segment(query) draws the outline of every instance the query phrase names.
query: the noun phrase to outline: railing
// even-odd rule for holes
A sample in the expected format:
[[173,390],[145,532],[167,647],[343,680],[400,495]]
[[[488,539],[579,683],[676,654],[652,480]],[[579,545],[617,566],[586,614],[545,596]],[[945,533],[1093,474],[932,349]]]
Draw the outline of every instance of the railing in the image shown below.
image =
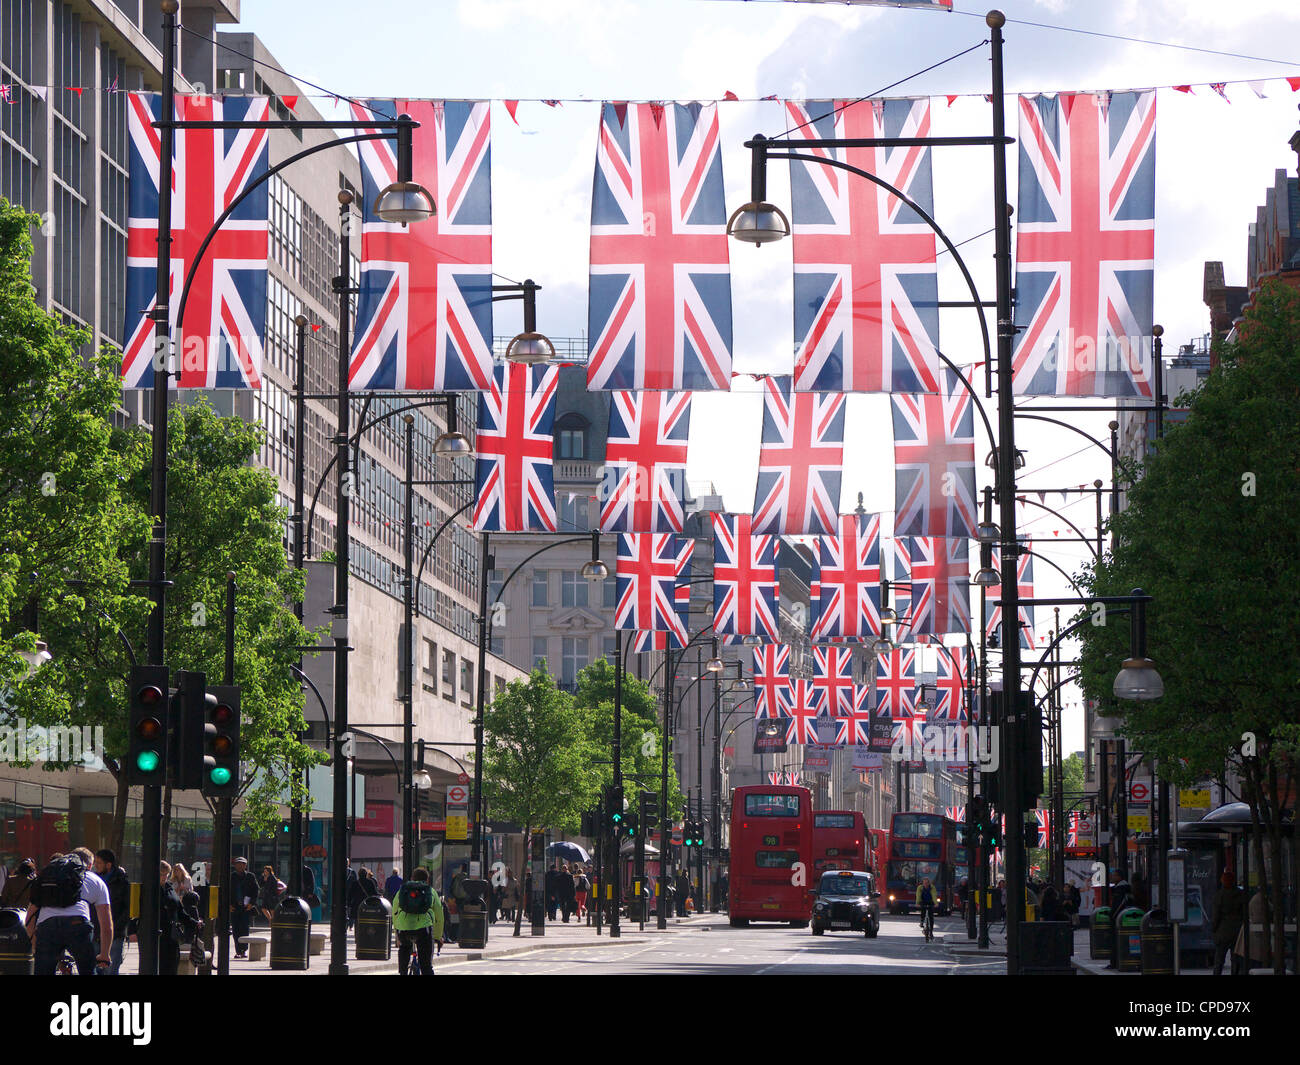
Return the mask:
[[[588,358],[588,339],[584,337],[548,337],[556,351],[556,362],[586,365]],[[513,337],[507,336],[498,336],[493,339],[494,357],[503,360],[507,348]]]

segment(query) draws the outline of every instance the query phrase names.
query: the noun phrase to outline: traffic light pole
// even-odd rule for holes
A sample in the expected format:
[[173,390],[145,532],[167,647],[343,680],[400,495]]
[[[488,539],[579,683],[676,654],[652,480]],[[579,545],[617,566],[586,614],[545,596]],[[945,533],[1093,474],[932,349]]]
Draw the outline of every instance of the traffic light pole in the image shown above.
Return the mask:
[[[305,562],[304,519],[305,485],[305,463],[304,459],[306,408],[305,392],[306,384],[305,354],[308,320],[303,314],[295,316],[297,363],[295,379],[294,506],[292,522],[294,527],[294,546],[293,561],[295,572],[303,573]],[[290,801],[290,868],[289,891],[292,896],[302,897],[303,847],[303,816],[298,802]],[[295,603],[294,610],[300,623],[304,620],[305,590],[304,585],[304,599]],[[298,666],[301,670],[305,661],[300,653]],[[299,740],[303,740],[303,734],[299,733]],[[228,677],[225,683],[233,683]],[[307,691],[303,688],[304,700]],[[304,774],[298,773],[300,780]]]
[[[230,888],[232,863],[232,799],[226,795],[216,799],[214,834],[215,863],[214,870],[217,883],[217,913],[214,931],[217,975],[229,975]],[[234,685],[235,607],[236,584],[235,573],[227,573],[225,616],[225,644],[223,684]]]
[[[615,789],[621,791],[623,784],[621,760],[621,725],[623,666],[623,630],[616,630],[615,641],[615,690],[613,736],[613,780]],[[621,878],[621,841],[615,836],[611,842],[609,858],[609,869],[601,883],[607,899],[612,899],[609,928],[610,938],[621,938],[620,915],[622,889]],[[611,824],[612,811],[607,810],[603,827],[607,833]]]

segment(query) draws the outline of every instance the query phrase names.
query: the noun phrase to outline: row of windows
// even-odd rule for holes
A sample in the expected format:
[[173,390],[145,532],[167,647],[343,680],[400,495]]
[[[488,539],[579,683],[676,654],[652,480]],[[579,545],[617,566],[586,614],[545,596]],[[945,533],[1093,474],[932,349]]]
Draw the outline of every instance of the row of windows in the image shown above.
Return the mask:
[[[551,662],[549,651],[549,639],[545,637],[534,637],[532,641],[532,655],[534,667],[545,665],[561,687],[572,689],[576,684],[578,673],[592,663],[591,653],[596,641],[587,637],[560,637],[560,658],[558,663]],[[613,660],[615,653],[615,637],[603,637],[600,644],[602,656],[607,660]]]
[[[424,649],[421,682],[422,689],[431,694],[441,693],[442,698],[450,702],[455,702],[459,693],[461,705],[470,706],[474,704],[477,669],[476,663],[463,657],[459,659],[459,686],[457,678],[457,653],[452,649],[442,647],[440,656],[437,643],[426,637],[423,641]],[[503,676],[488,674],[492,687],[492,698],[504,690],[506,681]]]
[[[590,607],[594,598],[591,594],[592,583],[582,576],[579,570],[560,570],[559,574],[560,592],[560,607]],[[538,569],[533,571],[531,606],[546,607],[551,605],[550,580],[552,570]],[[617,580],[607,579],[600,583],[601,607],[613,610],[617,600]]]

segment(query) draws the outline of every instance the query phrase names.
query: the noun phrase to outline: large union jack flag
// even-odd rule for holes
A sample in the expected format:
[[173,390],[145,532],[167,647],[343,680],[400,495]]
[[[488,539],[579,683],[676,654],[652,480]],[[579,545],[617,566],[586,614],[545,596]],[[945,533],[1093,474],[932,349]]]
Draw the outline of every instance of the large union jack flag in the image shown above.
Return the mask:
[[[1024,549],[1017,559],[1017,578],[1018,596],[1020,600],[1034,597],[1032,556],[1025,552],[1032,548],[1032,541],[1020,540],[1020,546]],[[1034,617],[1033,606],[1018,605],[1020,636],[1021,648],[1034,648]],[[987,632],[992,633],[1002,627],[1002,607],[1000,597],[986,600]],[[1000,550],[996,545],[993,549],[993,567],[1001,574]],[[1006,640],[1006,631],[1000,633],[1000,640]]]
[[[216,232],[194,275],[180,335],[173,328],[184,281],[204,240],[218,217],[268,169],[268,130],[183,129],[174,131],[173,156],[167,166],[172,188],[169,319],[176,356],[168,386],[184,388],[260,388],[267,312],[268,192],[265,183],[253,190]],[[156,301],[157,277],[160,139],[152,124],[161,118],[161,96],[155,93],[127,94],[128,135],[130,147],[124,342],[122,372],[124,388],[152,388],[154,376],[155,322],[149,315]],[[268,117],[267,97],[175,96],[174,118],[185,121],[265,121]]]
[[876,711],[878,717],[885,717],[895,720],[911,719],[915,714],[915,663],[916,653],[914,649],[897,648],[884,655],[878,655],[875,682],[878,699]]
[[958,656],[959,652],[940,644],[938,656],[937,685],[937,697],[934,717],[939,720],[963,722],[968,720],[963,670]]
[[855,686],[852,706],[847,714],[841,713],[837,720],[837,742],[842,745],[859,746],[867,747],[870,743],[872,714],[869,708],[870,685]]
[[731,384],[732,315],[725,202],[716,104],[607,104],[603,105],[593,191],[590,256],[588,388],[596,389],[653,389],[728,390]]
[[769,377],[764,382],[764,412],[757,485],[753,515],[753,530],[757,533],[773,533],[790,535],[835,533],[842,476],[845,415],[845,395],[792,393],[790,377]]
[[1037,829],[1037,838],[1036,847],[1041,848],[1050,847],[1051,827],[1051,818],[1050,811],[1036,809],[1034,813]]
[[349,372],[349,387],[355,390],[490,390],[492,377],[492,260],[490,163],[490,108],[488,102],[397,100],[351,105],[357,121],[372,121],[376,114],[408,114],[421,124],[413,133],[413,174],[432,192],[438,211],[432,219],[412,226],[381,221],[372,211],[379,191],[397,179],[395,140],[361,141],[359,148],[364,193],[360,290]]
[[664,631],[673,635],[682,647],[688,642],[684,606],[677,594],[679,580],[688,568],[694,541],[667,534],[623,534],[619,536],[616,564],[617,594],[614,626],[619,629]]
[[[794,160],[790,163],[794,281],[795,388],[801,391],[938,392],[938,340],[936,236],[921,216],[891,192],[834,167]],[[923,137],[930,135],[929,99],[884,101],[812,101],[787,104],[792,125],[803,139]],[[807,154],[844,161],[879,176],[933,215],[933,199],[930,149],[925,146],[846,148],[808,147]]]
[[818,640],[840,637],[859,638],[881,634],[881,589],[880,516],[876,514],[849,514],[840,516],[839,536],[820,536],[819,574],[811,639]]
[[789,700],[785,708],[789,723],[787,727],[786,743],[813,744],[818,743],[816,719],[823,714],[823,703],[821,691],[813,681],[805,678],[794,678],[789,683]]
[[1153,320],[1156,92],[1042,95],[1020,98],[1020,149],[1015,321],[1018,333],[1014,357],[1014,390],[1019,394],[1071,396],[1153,396],[1150,338]]
[[686,488],[685,481],[691,395],[685,392],[616,392],[611,397],[607,436],[600,522],[601,531],[640,532],[679,532],[683,531]]
[[910,642],[914,636],[935,636],[970,632],[970,614],[968,543],[966,539],[944,539],[902,536],[894,541],[897,578],[894,587],[897,592],[894,605],[900,619],[899,637]]
[[790,699],[790,646],[781,644],[766,644],[753,648],[753,680],[755,699],[755,718],[777,718],[786,716],[786,708]]
[[833,717],[848,715],[853,712],[856,686],[854,682],[852,670],[852,651],[849,646],[828,646],[814,647],[814,684],[819,692],[819,699],[823,713]]
[[495,368],[490,389],[480,394],[476,443],[476,499],[473,515],[473,527],[478,530],[513,532],[557,530],[553,473],[553,429],[559,372],[557,367],[531,367],[514,363]]
[[895,536],[909,535],[966,538],[976,536],[977,512],[975,474],[974,414],[971,395],[953,372],[945,367],[942,395],[892,395],[895,472]]
[[775,639],[779,637],[778,605],[777,537],[752,535],[749,515],[731,515],[714,513],[712,517],[714,533],[714,632],[720,635],[760,635]]
[[948,819],[958,823],[964,823],[966,819],[964,805],[958,806],[948,806],[944,808],[944,816]]

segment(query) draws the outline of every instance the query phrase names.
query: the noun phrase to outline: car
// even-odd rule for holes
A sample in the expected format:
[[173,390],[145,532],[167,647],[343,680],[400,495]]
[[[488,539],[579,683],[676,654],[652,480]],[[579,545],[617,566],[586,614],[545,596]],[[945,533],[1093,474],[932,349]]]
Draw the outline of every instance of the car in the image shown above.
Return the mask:
[[879,893],[874,875],[869,872],[857,870],[837,870],[824,873],[818,884],[811,922],[812,935],[822,935],[826,931],[862,931],[868,939],[876,937],[880,927]]

